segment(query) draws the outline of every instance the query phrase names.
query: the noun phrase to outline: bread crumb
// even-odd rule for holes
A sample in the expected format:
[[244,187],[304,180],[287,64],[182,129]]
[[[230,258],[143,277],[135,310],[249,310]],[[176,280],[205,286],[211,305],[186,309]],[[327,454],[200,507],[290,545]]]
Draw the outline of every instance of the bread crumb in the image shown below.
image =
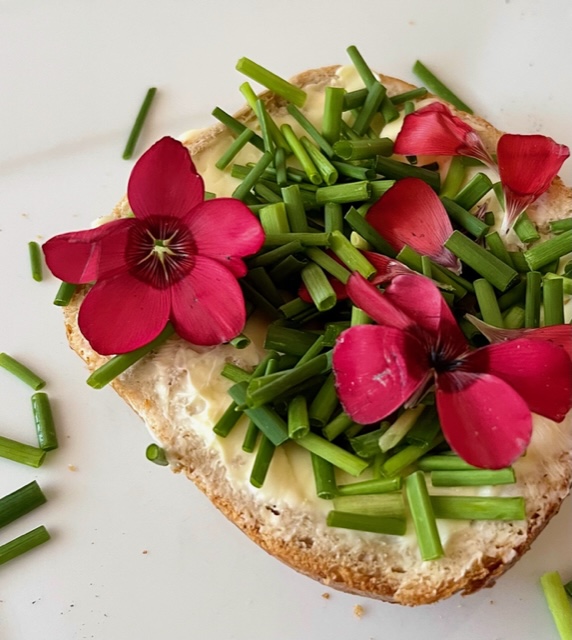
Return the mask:
[[77,470],[77,466],[73,464],[68,464],[68,470],[72,472],[78,471]]
[[146,549],[145,548],[142,552],[143,555],[147,555],[148,554],[148,550]]
[[330,593],[326,592],[322,594],[322,598],[327,599],[331,598]]
[[356,606],[355,604],[353,611],[355,616],[359,618],[361,618],[362,617],[364,613],[364,609],[362,605],[357,604]]

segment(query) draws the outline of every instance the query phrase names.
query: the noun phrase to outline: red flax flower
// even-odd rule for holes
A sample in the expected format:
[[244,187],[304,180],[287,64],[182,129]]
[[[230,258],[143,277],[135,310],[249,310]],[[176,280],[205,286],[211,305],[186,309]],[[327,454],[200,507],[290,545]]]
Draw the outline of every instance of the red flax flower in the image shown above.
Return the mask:
[[373,423],[389,415],[434,381],[436,392],[436,402],[443,434],[453,450],[471,465],[494,469],[510,465],[525,449],[531,437],[532,411],[556,421],[562,420],[572,405],[572,363],[564,349],[544,340],[518,339],[471,350],[438,290],[430,280],[416,275],[399,276],[392,281],[383,294],[358,274],[352,274],[347,286],[351,300],[376,321],[378,325],[361,325],[350,328],[341,335],[334,349],[333,365],[338,393],[345,411],[358,423]]
[[50,239],[43,247],[48,266],[57,277],[71,283],[83,284],[95,282],[81,305],[78,320],[81,332],[98,353],[105,355],[129,352],[149,342],[159,334],[170,319],[180,337],[198,345],[215,345],[233,339],[242,329],[245,322],[244,300],[237,278],[246,274],[246,267],[241,258],[256,252],[262,245],[264,234],[257,220],[242,202],[228,197],[204,201],[204,185],[185,147],[173,138],[165,137],[148,150],[135,165],[129,180],[127,197],[135,217],[119,219],[95,229],[63,234]]
[[547,190],[563,164],[570,154],[568,147],[558,144],[550,138],[542,135],[522,135],[504,134],[499,140],[497,148],[498,167],[505,198],[505,209],[506,213],[502,227],[505,232],[510,229],[518,216],[523,211]]
[[396,139],[393,152],[401,155],[466,156],[472,157],[492,166],[493,161],[484,147],[479,135],[465,122],[452,114],[449,108],[441,103],[435,102],[421,108],[405,117],[402,128]]

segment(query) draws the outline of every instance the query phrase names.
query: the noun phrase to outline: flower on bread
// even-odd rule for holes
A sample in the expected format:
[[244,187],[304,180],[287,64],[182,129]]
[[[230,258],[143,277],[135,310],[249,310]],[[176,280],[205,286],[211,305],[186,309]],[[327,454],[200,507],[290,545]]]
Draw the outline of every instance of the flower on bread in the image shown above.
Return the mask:
[[84,299],[78,315],[79,328],[94,350],[103,355],[129,352],[152,341],[170,321],[179,335],[193,344],[210,346],[229,341],[243,329],[245,322],[244,300],[237,278],[245,275],[247,270],[242,258],[257,252],[263,243],[264,234],[259,222],[242,202],[229,197],[204,201],[204,184],[186,148],[173,138],[164,137],[149,149],[135,164],[129,180],[127,198],[135,217],[116,219],[94,229],[57,235],[43,245],[47,266],[59,279],[76,284],[95,283]]
[[340,336],[334,349],[333,362],[337,391],[346,413],[358,423],[369,424],[385,418],[434,383],[437,408],[444,437],[455,452],[469,463],[484,468],[501,468],[509,465],[524,452],[532,435],[532,411],[556,421],[562,420],[572,405],[572,362],[563,347],[544,340],[521,338],[472,350],[436,286],[429,279],[416,275],[397,276],[383,293],[355,272],[348,281],[347,290],[352,301],[369,315],[377,324],[351,327]]

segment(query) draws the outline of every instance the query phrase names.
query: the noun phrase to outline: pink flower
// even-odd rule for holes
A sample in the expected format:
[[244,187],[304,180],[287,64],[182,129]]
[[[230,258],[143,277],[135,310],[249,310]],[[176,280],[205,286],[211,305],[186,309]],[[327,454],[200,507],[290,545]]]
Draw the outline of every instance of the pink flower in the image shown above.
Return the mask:
[[437,263],[458,273],[460,272],[460,264],[457,258],[447,249],[443,245],[453,232],[450,220],[440,199],[426,183],[417,178],[405,178],[396,182],[367,212],[366,221],[398,252],[407,244],[419,253],[433,258]]
[[497,156],[500,176],[504,191],[506,216],[503,222],[503,231],[509,231],[519,214],[523,211],[541,195],[547,191],[564,162],[571,155],[568,147],[558,144],[550,138],[542,135],[522,135],[504,134],[499,140],[497,148]]
[[402,128],[396,139],[394,147],[394,153],[402,155],[465,156],[473,157],[489,165],[494,164],[477,133],[465,122],[452,114],[448,107],[441,103],[435,102],[421,108],[405,117]]
[[256,252],[262,244],[264,235],[259,223],[243,203],[235,199],[223,198],[203,202],[204,185],[185,147],[173,138],[165,137],[148,150],[134,166],[128,185],[128,201],[136,217],[115,220],[95,229],[63,234],[50,239],[43,247],[47,264],[53,273],[64,281],[80,284],[94,283],[81,306],[78,319],[80,330],[96,352],[106,355],[129,352],[149,342],[159,334],[170,319],[180,337],[198,345],[215,345],[230,340],[242,330],[245,322],[244,300],[237,278],[246,274],[246,267],[241,258]]
[[351,327],[341,335],[334,349],[333,365],[338,393],[345,411],[358,423],[374,423],[389,415],[434,382],[436,389],[436,401],[443,434],[453,450],[470,464],[488,468],[501,468],[510,464],[524,451],[531,437],[532,423],[531,411],[557,421],[562,420],[572,405],[572,365],[569,357],[561,347],[541,340],[519,339],[471,350],[438,290],[430,280],[416,275],[396,277],[383,294],[358,274],[353,274],[346,286],[351,300],[379,324]]

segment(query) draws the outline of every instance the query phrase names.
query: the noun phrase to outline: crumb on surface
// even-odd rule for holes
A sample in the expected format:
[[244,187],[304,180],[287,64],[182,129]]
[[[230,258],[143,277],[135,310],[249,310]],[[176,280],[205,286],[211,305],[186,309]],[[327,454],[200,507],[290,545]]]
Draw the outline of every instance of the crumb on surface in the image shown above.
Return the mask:
[[323,593],[321,597],[325,599],[330,599],[330,593],[326,592],[324,593]]
[[362,617],[364,613],[364,609],[362,605],[357,604],[357,605],[354,606],[353,611],[355,616],[359,618],[361,618]]
[[148,554],[148,550],[146,549],[145,548],[142,552],[143,555],[147,555]]
[[72,472],[78,471],[77,470],[77,466],[73,464],[68,464],[68,470]]

